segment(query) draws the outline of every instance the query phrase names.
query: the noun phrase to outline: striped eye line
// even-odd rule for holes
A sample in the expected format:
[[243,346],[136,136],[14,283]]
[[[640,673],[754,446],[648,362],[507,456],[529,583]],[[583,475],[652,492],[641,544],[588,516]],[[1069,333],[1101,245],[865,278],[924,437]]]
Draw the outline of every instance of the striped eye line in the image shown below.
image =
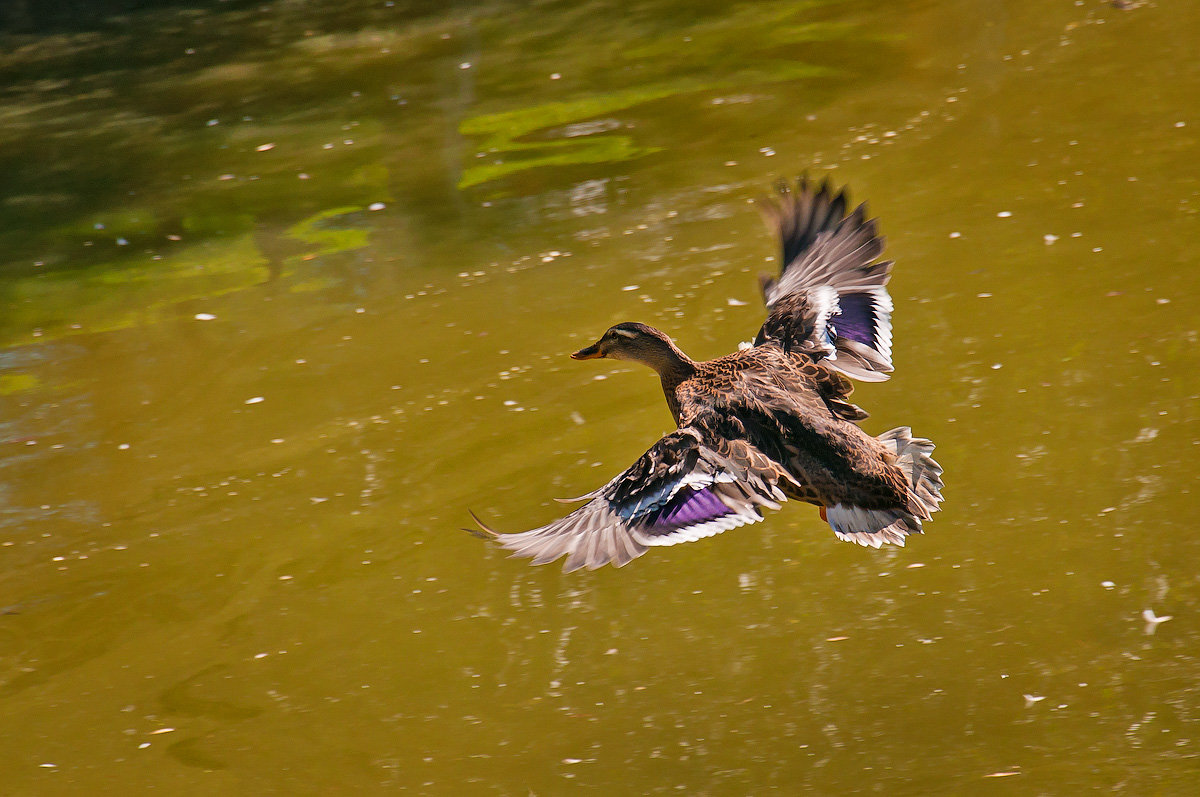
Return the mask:
[[611,329],[612,333],[630,339],[634,338],[637,334],[629,330],[617,329]]

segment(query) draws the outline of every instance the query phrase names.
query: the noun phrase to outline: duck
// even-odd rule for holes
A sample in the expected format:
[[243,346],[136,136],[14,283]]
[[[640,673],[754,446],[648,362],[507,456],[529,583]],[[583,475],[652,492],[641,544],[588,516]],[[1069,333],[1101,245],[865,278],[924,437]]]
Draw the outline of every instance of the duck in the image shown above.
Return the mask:
[[892,375],[892,300],[887,289],[894,261],[881,259],[885,244],[864,202],[851,211],[847,189],[804,177],[782,182],[758,205],[782,247],[780,274],[759,278],[767,315],[752,342],[727,355],[704,361],[691,360],[666,333],[641,322],[621,322],[609,328],[597,341],[569,355],[576,360],[610,359],[638,363],[656,371],[677,429],[661,437],[629,467],[596,490],[563,503],[583,503],[571,513],[544,526],[516,533],[499,533],[471,512],[480,536],[539,566],[565,557],[564,571],[624,566],[653,548],[695,541],[764,520],[764,510],[778,510],[789,500],[815,505],[838,539],[877,549],[886,544],[900,546],[941,508],[944,470],[932,456],[935,444],[902,426],[872,437],[858,425],[869,414],[850,402],[852,381],[881,382]]

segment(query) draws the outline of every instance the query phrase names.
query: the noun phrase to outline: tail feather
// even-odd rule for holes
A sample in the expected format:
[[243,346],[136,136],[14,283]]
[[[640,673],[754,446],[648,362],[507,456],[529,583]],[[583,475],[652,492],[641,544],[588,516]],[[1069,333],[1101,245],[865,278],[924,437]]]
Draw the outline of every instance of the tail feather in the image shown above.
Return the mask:
[[935,447],[931,440],[923,438],[913,438],[909,427],[898,427],[879,436],[879,440],[893,450],[897,457],[897,462],[908,478],[910,487],[908,511],[921,519],[929,519],[943,501],[941,491],[944,486],[942,479],[943,468],[931,455]]
[[906,535],[922,533],[921,521],[917,518],[899,509],[869,510],[851,504],[839,503],[827,509],[826,514],[830,525],[839,539],[867,547],[880,548],[885,542],[903,547]]
[[850,504],[840,503],[826,509],[826,517],[838,538],[865,546],[877,548],[886,543],[903,546],[907,535],[923,533],[922,521],[929,519],[942,503],[942,467],[930,456],[935,446],[929,439],[912,437],[910,427],[898,427],[876,438],[895,454],[897,463],[907,477],[909,484],[907,505],[903,508],[867,509]]

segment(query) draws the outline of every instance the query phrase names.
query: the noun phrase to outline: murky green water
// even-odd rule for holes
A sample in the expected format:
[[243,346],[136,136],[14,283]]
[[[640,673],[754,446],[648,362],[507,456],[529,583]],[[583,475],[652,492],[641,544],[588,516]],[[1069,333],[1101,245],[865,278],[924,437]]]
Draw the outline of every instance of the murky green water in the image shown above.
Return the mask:
[[[1092,0],[695,4],[679,2],[444,5],[283,1],[137,14],[99,30],[7,37],[0,62],[0,346],[0,767],[6,793],[340,793],[404,789],[425,794],[731,794],[1192,793],[1200,770],[1200,541],[1196,522],[1200,189],[1197,167],[1200,6],[1163,1],[1126,11]],[[761,315],[754,278],[775,251],[749,202],[776,178],[806,169],[842,180],[879,215],[896,261],[896,377],[858,391],[873,434],[903,423],[936,440],[947,483],[945,511],[907,549],[873,551],[839,543],[810,508],[791,505],[762,524],[594,573],[527,567],[461,532],[468,505],[508,531],[536,526],[563,511],[550,497],[585,493],[625,466],[672,423],[648,371],[565,358],[613,322],[639,319],[667,329],[694,358],[720,355],[754,333]],[[1174,617],[1147,634],[1143,609]]]

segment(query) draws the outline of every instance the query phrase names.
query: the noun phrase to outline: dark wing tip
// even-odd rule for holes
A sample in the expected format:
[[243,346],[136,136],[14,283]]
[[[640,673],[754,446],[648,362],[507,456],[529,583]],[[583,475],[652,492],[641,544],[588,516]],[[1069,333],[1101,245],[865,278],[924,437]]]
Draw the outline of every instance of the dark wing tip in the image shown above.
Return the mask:
[[473,520],[479,527],[479,529],[462,528],[462,530],[467,532],[481,539],[490,540],[495,540],[499,538],[499,533],[485,524],[469,507],[467,510]]

